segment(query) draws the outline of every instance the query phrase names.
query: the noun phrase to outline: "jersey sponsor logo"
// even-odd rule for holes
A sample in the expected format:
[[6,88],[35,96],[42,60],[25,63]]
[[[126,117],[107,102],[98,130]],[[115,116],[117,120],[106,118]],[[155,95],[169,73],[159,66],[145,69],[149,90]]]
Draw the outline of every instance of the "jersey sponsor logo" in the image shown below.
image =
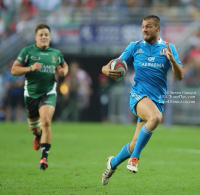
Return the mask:
[[164,48],[160,51],[161,56],[162,55],[166,55],[166,50],[168,49]]
[[40,60],[40,57],[36,56],[32,56],[31,59],[36,60]]
[[140,49],[136,52],[139,53],[144,53],[142,49]]
[[155,58],[156,57],[150,57],[149,56],[148,61],[153,62],[154,62]]
[[47,53],[39,53],[42,55],[50,55]]
[[22,60],[22,59],[19,55],[17,59]]
[[164,64],[158,63],[142,63],[142,66],[146,66],[157,67],[164,67]]
[[54,74],[56,69],[56,66],[54,65],[45,65],[41,66],[40,72],[49,73]]

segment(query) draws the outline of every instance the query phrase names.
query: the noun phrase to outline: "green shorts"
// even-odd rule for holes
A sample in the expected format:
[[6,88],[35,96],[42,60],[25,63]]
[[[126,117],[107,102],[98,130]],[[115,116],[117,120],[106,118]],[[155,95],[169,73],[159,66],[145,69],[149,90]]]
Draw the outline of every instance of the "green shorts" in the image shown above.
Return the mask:
[[42,107],[44,105],[51,105],[55,107],[56,107],[56,94],[51,94],[49,95],[45,95],[36,99],[30,97],[24,96],[24,100],[26,112],[26,114],[29,119],[33,119],[37,117],[39,117],[39,111],[40,107]]

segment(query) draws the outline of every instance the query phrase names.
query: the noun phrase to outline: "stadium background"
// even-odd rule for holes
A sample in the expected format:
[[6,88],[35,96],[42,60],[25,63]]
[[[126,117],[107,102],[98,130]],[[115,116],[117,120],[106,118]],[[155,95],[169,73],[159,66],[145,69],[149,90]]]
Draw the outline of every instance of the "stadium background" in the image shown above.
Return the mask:
[[[200,0],[87,0],[0,0],[0,138],[0,194],[5,195],[12,194],[16,195],[45,194],[92,195],[96,194],[123,195],[129,194],[146,195],[186,195],[190,194],[199,195],[200,155],[199,141],[200,133],[199,129],[200,103]],[[119,166],[108,186],[101,185],[101,175],[105,170],[106,158],[111,155],[117,155],[122,146],[129,142],[134,133],[136,119],[131,113],[129,107],[129,94],[133,80],[134,73],[130,64],[128,74],[123,82],[114,82],[101,74],[101,67],[106,64],[112,59],[118,57],[130,42],[142,38],[141,27],[142,20],[145,16],[152,14],[158,15],[162,20],[161,37],[176,46],[185,70],[185,78],[179,82],[174,80],[172,73],[169,73],[169,80],[167,100],[174,103],[166,103],[163,122],[157,129],[148,145],[142,153],[138,174],[134,175],[125,171],[126,162]],[[37,23],[45,20],[51,26],[52,46],[61,50],[70,69],[70,73],[67,77],[58,80],[58,98],[56,112],[52,123],[53,139],[48,170],[44,172],[39,171],[39,162],[40,152],[34,151],[32,146],[33,136],[30,134],[23,106],[23,87],[24,77],[13,77],[10,73],[10,69],[14,61],[23,47],[34,43],[34,28]],[[194,93],[189,96],[186,92]]]

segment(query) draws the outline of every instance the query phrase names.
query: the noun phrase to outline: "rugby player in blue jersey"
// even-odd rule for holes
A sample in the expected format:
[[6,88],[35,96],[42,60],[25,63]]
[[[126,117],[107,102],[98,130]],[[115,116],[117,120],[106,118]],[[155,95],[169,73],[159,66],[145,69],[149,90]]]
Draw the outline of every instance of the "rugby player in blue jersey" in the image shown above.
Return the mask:
[[[132,61],[136,75],[134,78],[135,83],[132,87],[132,90],[130,94],[130,108],[132,111],[138,118],[136,129],[133,139],[131,142],[124,146],[118,155],[108,157],[106,170],[102,176],[102,184],[107,185],[111,177],[116,170],[117,166],[127,159],[129,158],[127,165],[127,169],[134,173],[138,173],[138,166],[141,152],[148,142],[157,126],[159,125],[162,119],[162,114],[164,110],[164,103],[167,87],[167,71],[171,68],[174,75],[177,80],[183,79],[184,75],[184,70],[182,64],[179,59],[175,46],[162,40],[160,36],[160,18],[154,15],[151,15],[144,18],[142,24],[143,39],[132,43],[127,47],[120,57],[127,62]],[[102,72],[110,78],[115,79],[119,76],[119,72],[115,70],[110,70],[110,65],[113,60],[111,60],[108,64],[102,67]]]

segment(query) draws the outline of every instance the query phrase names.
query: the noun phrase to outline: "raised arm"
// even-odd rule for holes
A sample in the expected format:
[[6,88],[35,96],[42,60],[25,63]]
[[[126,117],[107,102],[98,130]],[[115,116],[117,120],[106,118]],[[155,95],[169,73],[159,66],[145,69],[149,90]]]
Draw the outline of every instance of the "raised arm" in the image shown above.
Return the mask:
[[168,48],[167,52],[166,50],[167,56],[167,57],[170,61],[172,65],[172,73],[173,73],[175,78],[180,81],[181,80],[184,78],[184,68],[178,63],[177,62],[173,55],[172,50],[170,47],[170,44],[168,43],[167,42]]

